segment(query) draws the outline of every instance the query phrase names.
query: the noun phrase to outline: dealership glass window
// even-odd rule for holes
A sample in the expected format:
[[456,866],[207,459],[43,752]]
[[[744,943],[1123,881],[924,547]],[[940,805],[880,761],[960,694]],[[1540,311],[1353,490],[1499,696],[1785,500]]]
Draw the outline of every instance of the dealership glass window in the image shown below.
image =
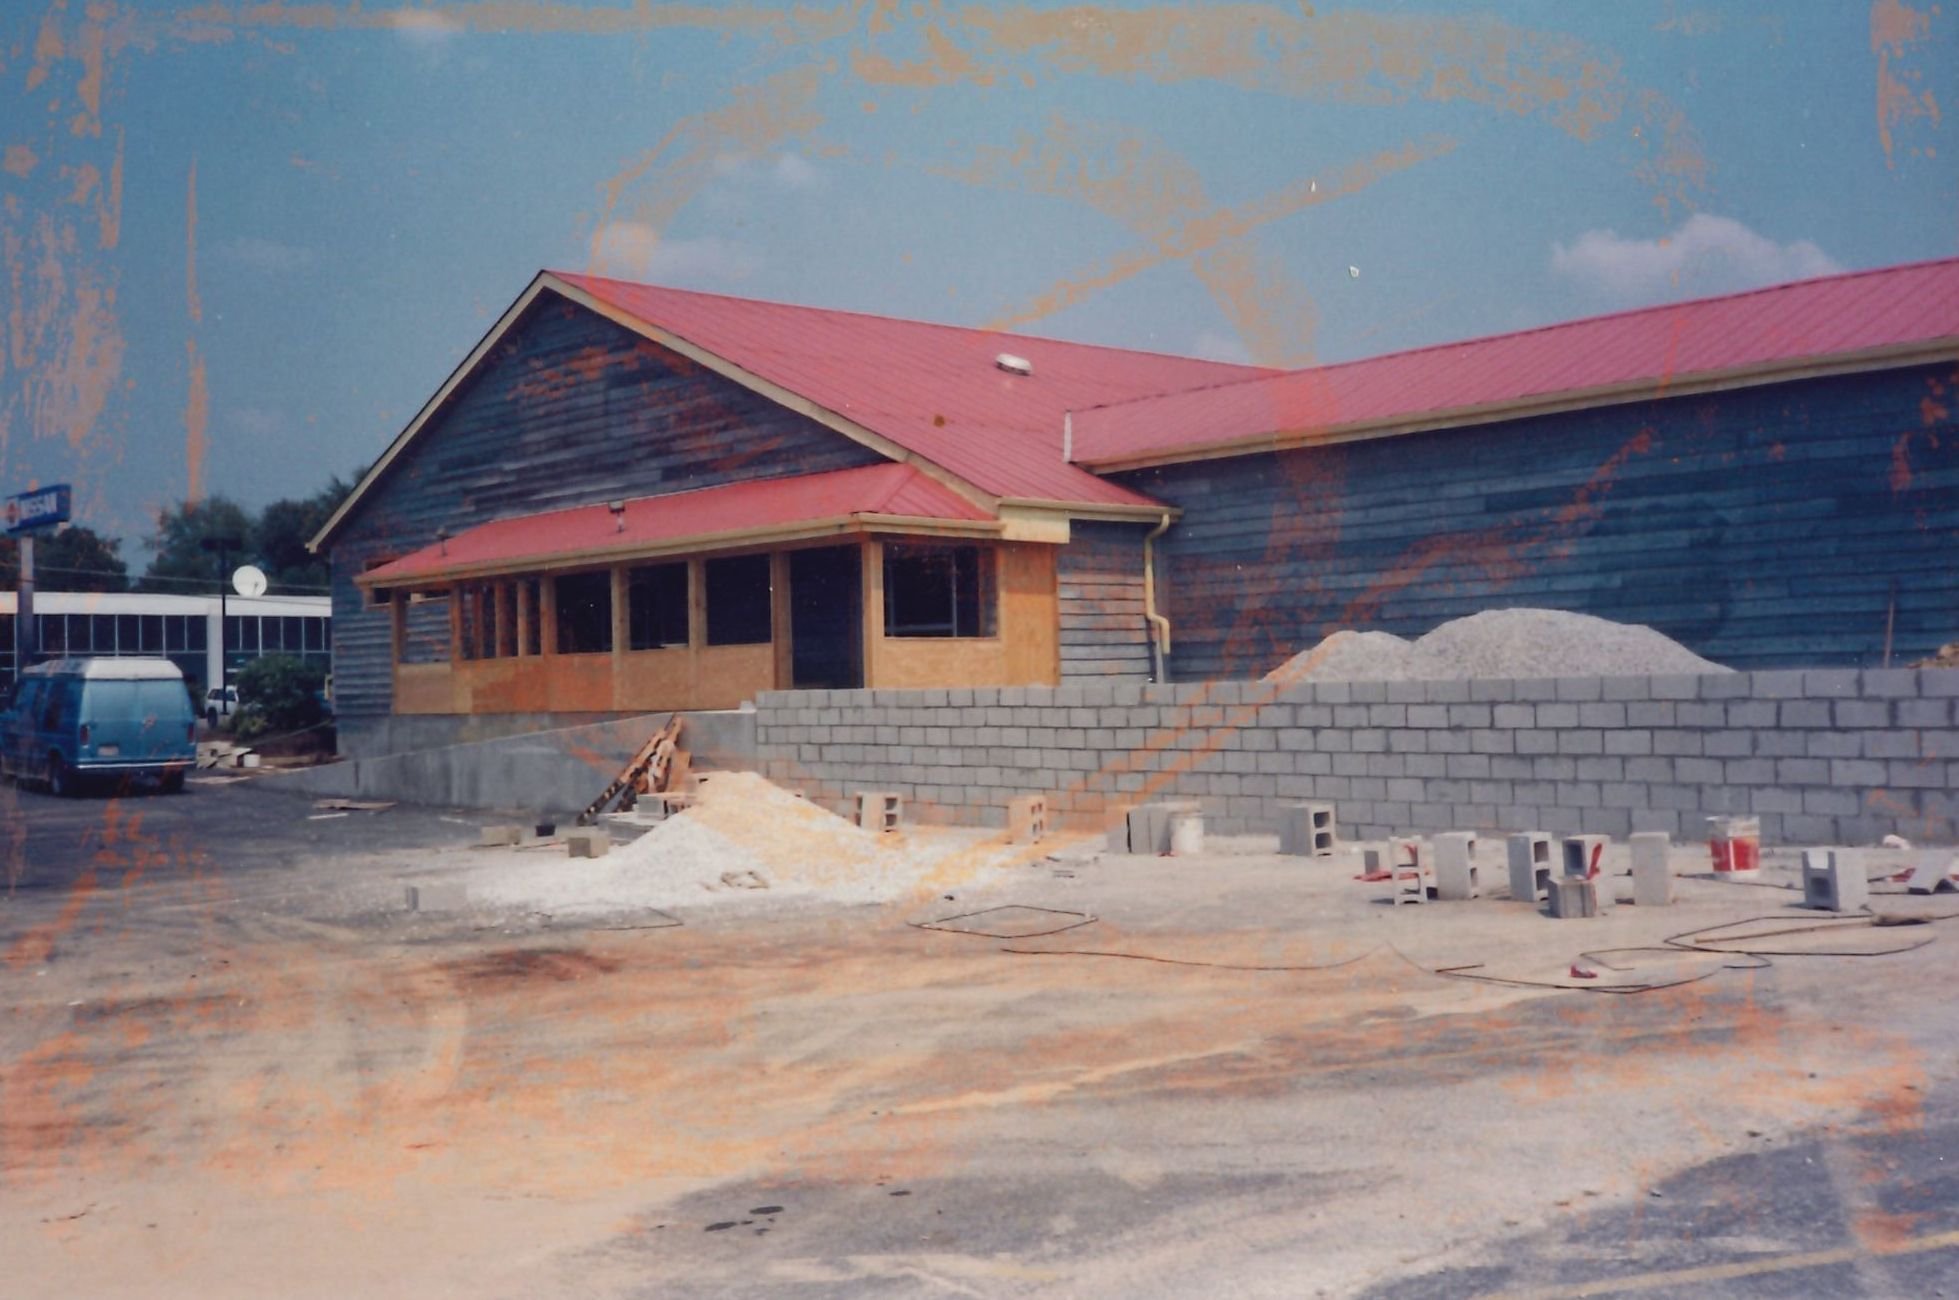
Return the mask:
[[118,653],[128,655],[138,653],[140,638],[138,616],[132,614],[115,616],[116,636],[114,644]]
[[634,568],[628,574],[629,649],[640,650],[687,645],[689,640],[688,566],[682,562]]
[[205,652],[208,648],[208,617],[201,615],[186,616],[186,648],[193,652]]
[[705,563],[706,607],[706,641],[710,645],[755,644],[771,641],[772,613],[769,555],[753,555],[710,560]]
[[254,657],[260,653],[261,645],[259,619],[255,616],[226,616],[226,651]]
[[[112,615],[94,615],[86,617],[90,627],[90,635],[93,653],[113,655],[116,647],[116,618]],[[75,639],[71,629],[71,641]],[[85,616],[73,616],[79,618]]]
[[164,615],[143,615],[138,617],[139,629],[139,644],[141,652],[147,655],[162,654],[165,650],[165,635],[163,625]]
[[555,579],[557,652],[563,654],[610,652],[612,645],[611,577],[608,571],[564,575]]
[[885,634],[894,637],[985,637],[994,635],[996,597],[993,578],[993,551],[976,545],[945,546],[889,544],[884,549]]
[[54,657],[68,652],[67,623],[66,617],[61,615],[37,615],[40,623],[40,647],[43,654],[49,657]]

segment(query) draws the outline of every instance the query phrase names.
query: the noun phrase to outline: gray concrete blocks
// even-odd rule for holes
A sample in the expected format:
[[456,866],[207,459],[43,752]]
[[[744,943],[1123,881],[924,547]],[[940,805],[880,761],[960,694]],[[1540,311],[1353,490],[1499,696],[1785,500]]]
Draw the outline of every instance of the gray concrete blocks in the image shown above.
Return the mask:
[[1451,831],[1434,836],[1433,849],[1437,899],[1452,901],[1464,901],[1478,897],[1480,892],[1477,869],[1473,860],[1477,837],[1473,833]]
[[1393,837],[1387,841],[1387,869],[1390,874],[1390,899],[1394,906],[1424,904],[1428,897],[1427,869],[1430,855],[1427,844],[1419,839],[1408,837]]
[[1868,883],[1861,863],[1851,860],[1850,856],[1830,849],[1806,849],[1803,854],[1804,906],[1836,912],[1854,911],[1868,906]]
[[1609,910],[1615,901],[1614,890],[1605,873],[1604,855],[1611,838],[1605,835],[1581,833],[1565,837],[1562,843],[1563,877],[1571,879],[1583,879],[1597,882],[1594,907],[1599,914]]
[[570,858],[596,858],[605,856],[611,849],[611,840],[607,831],[599,827],[567,829],[562,835]]
[[1173,814],[1200,811],[1200,804],[1194,800],[1170,800],[1147,803],[1129,810],[1126,817],[1126,833],[1127,851],[1133,855],[1156,856],[1170,853],[1170,819]]
[[1046,795],[1023,795],[1010,800],[1008,806],[1008,841],[1012,844],[1034,844],[1045,838],[1048,830],[1048,806]]
[[1632,833],[1630,841],[1634,905],[1641,907],[1655,907],[1671,905],[1673,901],[1673,876],[1670,865],[1670,837],[1665,831],[1643,831]]
[[1601,914],[1597,881],[1581,877],[1559,876],[1551,879],[1549,896],[1551,916],[1558,919],[1569,919],[1595,917]]
[[405,898],[407,910],[420,913],[436,913],[462,911],[468,906],[467,885],[461,881],[429,881],[405,886]]
[[499,825],[482,826],[476,843],[478,847],[490,847],[513,846],[521,844],[525,838],[525,828],[520,825]]
[[1507,860],[1511,898],[1535,904],[1549,891],[1552,874],[1550,835],[1542,830],[1512,833],[1506,840]]
[[904,799],[900,793],[887,791],[857,791],[854,798],[855,820],[859,827],[881,833],[895,832],[902,825]]
[[1333,852],[1337,842],[1337,826],[1334,804],[1321,802],[1295,802],[1280,805],[1280,854],[1291,856],[1327,856]]
[[1947,862],[1934,857],[1926,857],[1914,868],[1907,884],[1908,893],[1923,895],[1959,890],[1959,857]]

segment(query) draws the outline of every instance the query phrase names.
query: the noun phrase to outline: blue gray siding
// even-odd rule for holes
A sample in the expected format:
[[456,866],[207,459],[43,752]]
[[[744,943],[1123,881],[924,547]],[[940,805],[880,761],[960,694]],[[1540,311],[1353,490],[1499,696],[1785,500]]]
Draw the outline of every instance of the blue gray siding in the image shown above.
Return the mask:
[[342,714],[385,715],[392,705],[387,611],[366,608],[351,579],[377,559],[398,556],[431,543],[439,526],[453,533],[492,520],[570,506],[879,463],[878,454],[553,295],[544,295],[514,327],[371,491],[332,542],[336,706]]
[[1150,527],[1115,523],[1077,522],[1072,525],[1070,543],[1060,551],[1057,561],[1060,671],[1062,682],[1089,681],[1149,682],[1151,665],[1148,629],[1144,613],[1143,540]]
[[1921,657],[1959,635],[1959,423],[1959,373],[1943,365],[1795,382],[1318,448],[1161,467],[1118,477],[1186,512],[1159,545],[1159,594],[1175,627],[1172,677],[1187,680],[1257,676],[1330,632],[1346,627],[1418,635],[1445,620],[1491,607],[1546,606],[1653,625],[1711,659],[1737,668],[1881,664],[1888,619],[1893,619],[1894,663]]

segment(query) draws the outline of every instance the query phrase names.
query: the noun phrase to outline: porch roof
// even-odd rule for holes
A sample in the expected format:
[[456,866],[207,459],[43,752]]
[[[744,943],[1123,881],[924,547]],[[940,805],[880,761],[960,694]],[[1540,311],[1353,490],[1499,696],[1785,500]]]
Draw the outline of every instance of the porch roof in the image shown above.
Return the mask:
[[660,496],[626,499],[617,514],[610,505],[591,505],[510,518],[480,525],[364,572],[355,581],[370,587],[419,586],[443,580],[537,568],[562,569],[647,555],[706,550],[801,537],[905,528],[982,534],[1002,528],[988,512],[907,464],[890,463],[811,475],[751,481]]

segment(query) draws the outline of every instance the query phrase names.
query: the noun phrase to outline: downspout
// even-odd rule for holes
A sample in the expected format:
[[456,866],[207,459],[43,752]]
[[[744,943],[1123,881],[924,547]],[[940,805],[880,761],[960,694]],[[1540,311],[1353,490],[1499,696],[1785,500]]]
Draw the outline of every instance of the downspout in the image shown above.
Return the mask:
[[1172,521],[1172,515],[1166,511],[1157,527],[1144,538],[1145,619],[1151,624],[1153,680],[1159,684],[1165,681],[1165,659],[1171,648],[1171,625],[1168,619],[1156,610],[1153,542],[1167,531]]

